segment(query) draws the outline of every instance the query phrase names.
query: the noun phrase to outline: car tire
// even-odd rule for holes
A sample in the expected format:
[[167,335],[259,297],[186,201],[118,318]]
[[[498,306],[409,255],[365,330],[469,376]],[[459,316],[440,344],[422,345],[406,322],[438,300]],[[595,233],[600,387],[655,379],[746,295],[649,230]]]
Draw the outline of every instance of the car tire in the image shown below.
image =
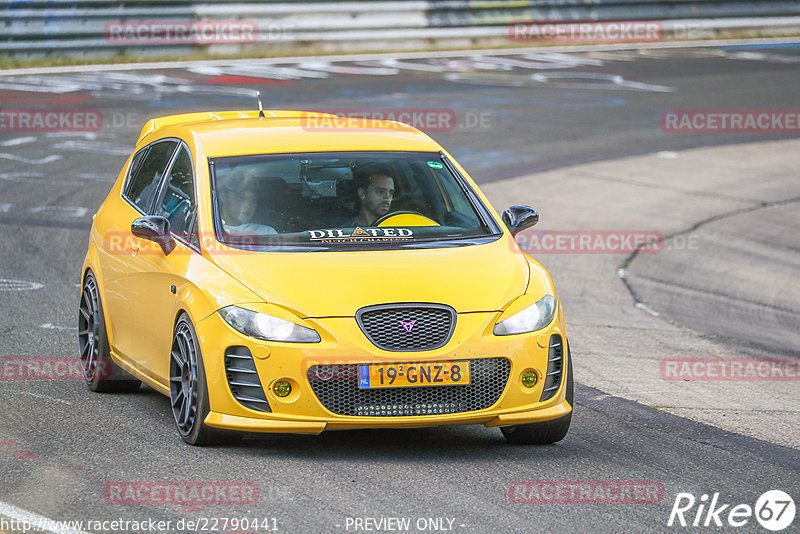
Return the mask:
[[141,382],[131,376],[112,360],[102,304],[96,279],[92,272],[88,270],[83,283],[78,318],[79,355],[88,389],[94,392],[131,392],[138,391]]
[[[572,411],[567,415],[553,420],[535,423],[530,423],[500,428],[508,443],[520,445],[541,444],[551,444],[562,440],[567,434],[571,423]],[[574,387],[571,355],[568,351],[568,368],[566,380],[566,399],[574,409]]]
[[196,446],[215,445],[238,440],[238,433],[222,431],[205,425],[204,421],[210,410],[206,377],[201,353],[195,330],[187,314],[183,312],[176,323],[170,357],[170,406],[179,434],[185,443]]

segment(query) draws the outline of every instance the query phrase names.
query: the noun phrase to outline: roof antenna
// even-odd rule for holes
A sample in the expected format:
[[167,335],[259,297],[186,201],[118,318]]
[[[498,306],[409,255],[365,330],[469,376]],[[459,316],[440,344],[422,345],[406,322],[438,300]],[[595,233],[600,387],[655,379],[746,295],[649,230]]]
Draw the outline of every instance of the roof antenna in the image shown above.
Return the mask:
[[260,96],[260,91],[257,91],[257,97],[259,113],[258,117],[261,118],[265,118],[265,115],[262,106],[262,104]]

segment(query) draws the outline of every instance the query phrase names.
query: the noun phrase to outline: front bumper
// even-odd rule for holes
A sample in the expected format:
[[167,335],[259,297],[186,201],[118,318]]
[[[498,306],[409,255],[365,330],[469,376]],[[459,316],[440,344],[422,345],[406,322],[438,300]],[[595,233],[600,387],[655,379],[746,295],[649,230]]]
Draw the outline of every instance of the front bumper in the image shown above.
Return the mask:
[[487,427],[509,426],[551,420],[567,415],[573,409],[565,399],[556,405],[545,408],[539,408],[529,411],[513,413],[470,413],[448,414],[447,418],[439,416],[401,417],[392,418],[388,417],[359,417],[352,421],[341,421],[337,420],[323,421],[279,418],[275,416],[268,419],[247,417],[210,412],[205,420],[205,424],[212,427],[234,430],[271,433],[319,434],[326,430],[344,430],[378,428],[407,428],[436,426],[448,424],[482,424]]
[[[392,352],[378,349],[364,335],[353,318],[327,318],[306,320],[321,334],[322,342],[311,344],[262,342],[242,335],[231,327],[216,313],[196,325],[204,363],[209,395],[210,412],[204,421],[208,426],[239,431],[318,434],[325,430],[380,428],[407,428],[453,424],[482,424],[488,427],[506,426],[557,419],[571,413],[572,407],[566,399],[565,384],[569,353],[565,345],[563,353],[561,385],[553,396],[541,402],[548,365],[548,353],[551,336],[559,334],[566,344],[563,315],[560,310],[550,326],[535,333],[496,337],[491,330],[500,314],[495,312],[459,314],[452,337],[443,348],[422,352]],[[328,410],[315,394],[308,377],[309,368],[319,365],[428,362],[483,359],[484,358],[506,358],[511,364],[506,384],[496,384],[502,390],[497,401],[486,408],[470,411],[427,415],[371,416],[341,415]],[[267,412],[245,407],[232,395],[225,369],[225,350],[232,346],[244,346],[250,351],[271,411]],[[534,370],[540,378],[532,389],[522,386],[521,376],[527,370]],[[292,393],[282,398],[275,394],[273,385],[282,379],[292,385]]]

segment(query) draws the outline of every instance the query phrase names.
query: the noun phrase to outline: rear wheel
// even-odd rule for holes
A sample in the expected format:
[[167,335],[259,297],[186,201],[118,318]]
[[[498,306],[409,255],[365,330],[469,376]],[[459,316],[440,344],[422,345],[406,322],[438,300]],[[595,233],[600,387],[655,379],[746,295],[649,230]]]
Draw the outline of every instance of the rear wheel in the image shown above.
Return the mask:
[[[572,412],[567,415],[553,420],[535,423],[530,423],[500,428],[502,432],[508,442],[514,444],[550,444],[564,439],[570,427]],[[566,380],[566,400],[573,408],[574,390],[571,356],[568,352],[568,368]]]
[[199,446],[217,444],[233,436],[229,433],[209,427],[203,422],[210,411],[207,386],[203,362],[195,330],[187,314],[183,312],[175,325],[170,361],[170,401],[173,414],[179,434],[186,443]]
[[96,280],[93,274],[90,270],[84,279],[79,309],[79,348],[83,371],[88,387],[93,392],[129,392],[138,390],[141,382],[133,378],[114,363],[110,356],[110,348],[108,340],[102,305]]

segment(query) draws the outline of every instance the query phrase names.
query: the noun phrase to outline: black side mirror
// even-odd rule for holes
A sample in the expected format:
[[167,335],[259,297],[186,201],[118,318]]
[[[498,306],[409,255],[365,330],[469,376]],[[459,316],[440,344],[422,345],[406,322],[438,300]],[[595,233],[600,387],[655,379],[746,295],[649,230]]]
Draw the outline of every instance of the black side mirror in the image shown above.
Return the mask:
[[539,215],[537,211],[531,207],[516,205],[508,208],[502,213],[502,219],[510,231],[513,237],[520,232],[537,224],[539,219]]
[[169,222],[164,216],[145,216],[134,220],[131,226],[131,231],[134,236],[154,242],[160,245],[165,255],[169,255],[175,248],[175,242],[170,233],[170,227]]

